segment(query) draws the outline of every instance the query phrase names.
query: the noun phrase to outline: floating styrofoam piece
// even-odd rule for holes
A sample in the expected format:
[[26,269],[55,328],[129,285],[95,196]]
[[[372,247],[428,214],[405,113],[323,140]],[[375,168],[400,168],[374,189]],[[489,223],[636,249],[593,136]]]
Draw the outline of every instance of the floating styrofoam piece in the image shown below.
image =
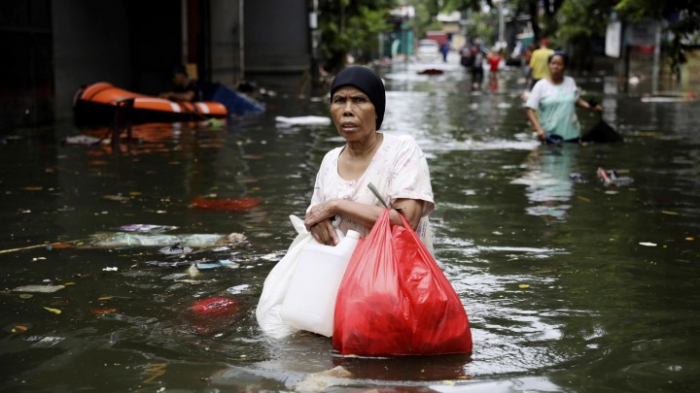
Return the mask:
[[326,126],[331,124],[331,119],[327,117],[319,116],[302,116],[292,117],[276,116],[275,119],[278,124],[287,125],[311,125]]

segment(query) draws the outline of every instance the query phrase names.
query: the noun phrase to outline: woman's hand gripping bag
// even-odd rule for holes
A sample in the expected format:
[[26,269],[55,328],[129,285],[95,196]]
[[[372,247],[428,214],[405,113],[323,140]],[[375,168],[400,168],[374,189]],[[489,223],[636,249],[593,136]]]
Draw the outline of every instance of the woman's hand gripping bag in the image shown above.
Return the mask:
[[467,315],[461,302],[453,288],[433,258],[402,215],[403,226],[391,226],[388,208],[377,221],[368,236],[360,241],[351,258],[338,293],[334,317],[333,347],[341,353],[368,356],[452,354],[457,353],[472,353],[472,340]]
[[298,263],[298,258],[305,245],[310,242],[312,238],[311,234],[307,231],[302,220],[294,215],[290,215],[290,219],[294,227],[298,234],[290,246],[286,254],[274,267],[268,275],[264,283],[262,293],[256,311],[256,317],[263,333],[273,338],[280,339],[290,335],[299,330],[286,323],[281,317],[280,312],[292,279],[294,270]]

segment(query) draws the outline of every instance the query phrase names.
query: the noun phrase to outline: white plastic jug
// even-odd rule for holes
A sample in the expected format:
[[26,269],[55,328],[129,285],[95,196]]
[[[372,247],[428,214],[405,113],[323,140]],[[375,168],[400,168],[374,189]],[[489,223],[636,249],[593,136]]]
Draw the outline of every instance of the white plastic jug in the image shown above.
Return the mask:
[[323,245],[313,240],[306,244],[301,252],[287,293],[281,309],[280,315],[285,322],[296,328],[331,337],[333,332],[333,319],[337,293],[350,258],[358,242],[360,236],[358,232],[349,230],[346,236],[342,237],[342,232],[338,231],[341,238],[340,242],[335,246]]

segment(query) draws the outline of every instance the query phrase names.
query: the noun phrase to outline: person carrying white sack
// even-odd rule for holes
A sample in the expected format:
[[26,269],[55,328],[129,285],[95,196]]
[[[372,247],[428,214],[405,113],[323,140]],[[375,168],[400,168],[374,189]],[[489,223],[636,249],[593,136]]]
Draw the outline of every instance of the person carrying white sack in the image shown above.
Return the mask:
[[[333,80],[330,92],[330,113],[338,133],[347,143],[326,153],[317,175],[312,198],[304,220],[304,226],[316,242],[326,245],[336,245],[340,240],[337,230],[346,235],[350,229],[366,236],[385,209],[382,204],[370,190],[368,184],[374,184],[387,205],[393,206],[390,217],[393,225],[402,225],[399,213],[405,217],[426,247],[432,253],[432,236],[428,217],[435,208],[427,161],[416,141],[409,135],[396,135],[378,132],[384,117],[386,98],[383,82],[369,67],[353,66],[341,71]],[[258,310],[258,320],[264,333],[281,338],[287,334],[275,334],[274,328],[269,328],[270,309],[261,310],[263,303],[267,304],[266,293],[271,276],[280,277],[283,272],[273,270],[265,283]]]

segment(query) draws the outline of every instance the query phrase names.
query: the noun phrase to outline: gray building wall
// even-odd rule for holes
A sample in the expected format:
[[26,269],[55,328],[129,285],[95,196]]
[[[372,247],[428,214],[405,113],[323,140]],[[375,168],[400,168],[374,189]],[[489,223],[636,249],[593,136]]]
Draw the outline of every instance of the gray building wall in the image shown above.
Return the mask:
[[181,61],[181,8],[179,2],[164,0],[146,2],[134,0],[122,1],[54,0],[52,13],[55,87],[55,118],[63,119],[72,117],[72,100],[75,93],[81,86],[101,81],[108,82],[125,89],[153,95],[170,88],[169,83],[170,68]]
[[[109,1],[79,0],[25,0],[0,2],[0,44],[6,61],[0,63],[0,130],[48,123],[55,119],[71,119],[74,94],[82,86],[104,80],[127,90],[153,95],[170,88],[170,68],[184,61],[187,18],[198,18],[202,15],[185,15],[187,0],[131,0]],[[199,0],[210,2],[209,48],[211,55],[211,76],[213,81],[234,87],[247,73],[266,72],[301,72],[309,63],[309,42],[307,0]],[[242,19],[239,14],[241,2],[245,11]]]
[[0,132],[6,129],[53,121],[54,83],[52,61],[52,45],[51,4],[50,0],[26,0],[17,2],[11,1],[0,2],[0,96]]
[[309,65],[310,52],[307,0],[262,0],[252,1],[245,1],[244,9],[245,17],[245,66],[246,72],[284,72],[288,71],[299,72]]
[[241,40],[242,26],[240,14],[240,7],[244,2],[244,0],[211,0],[211,45],[212,67],[212,80],[230,86],[236,86],[242,77],[243,70],[241,62],[243,45]]
[[123,2],[90,1],[82,0],[61,0],[60,4],[54,1],[53,14],[54,40],[55,114],[56,119],[69,118],[72,114],[72,98],[78,88],[83,85],[105,80],[119,87],[128,87],[132,85],[129,34],[129,24],[127,10]]

